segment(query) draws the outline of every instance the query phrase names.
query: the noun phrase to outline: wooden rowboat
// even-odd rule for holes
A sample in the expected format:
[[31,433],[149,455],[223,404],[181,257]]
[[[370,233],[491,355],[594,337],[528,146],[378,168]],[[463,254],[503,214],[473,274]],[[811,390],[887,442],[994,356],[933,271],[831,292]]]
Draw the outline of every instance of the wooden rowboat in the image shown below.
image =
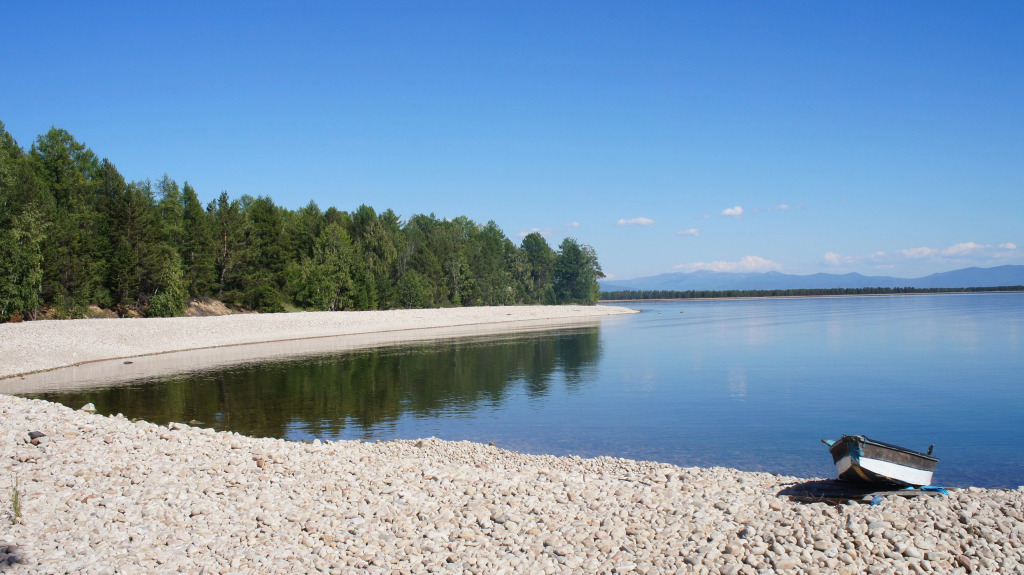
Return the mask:
[[915,486],[930,485],[938,459],[931,455],[934,446],[929,447],[928,452],[924,453],[877,441],[858,435],[843,435],[839,441],[822,440],[828,447],[841,479],[853,481]]

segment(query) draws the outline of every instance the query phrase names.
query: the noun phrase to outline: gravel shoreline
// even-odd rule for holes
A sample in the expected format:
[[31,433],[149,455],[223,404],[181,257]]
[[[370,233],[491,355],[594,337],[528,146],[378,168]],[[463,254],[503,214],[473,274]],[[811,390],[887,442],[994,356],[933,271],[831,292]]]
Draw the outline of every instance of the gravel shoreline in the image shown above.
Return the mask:
[[[246,436],[177,424],[163,426],[94,414],[43,401],[0,395],[0,447],[5,467],[0,482],[0,571],[33,573],[559,573],[1021,573],[1024,490],[954,490],[947,496],[908,498],[888,495],[879,505],[798,503],[779,493],[802,479],[719,468],[703,469],[617,459],[524,455],[487,445],[431,439],[367,443],[349,441],[301,443]],[[17,481],[20,517],[13,518],[13,482]]]
[[[0,395],[0,571],[16,573],[624,573],[1015,573],[1024,570],[1024,490],[964,489],[942,496],[909,498],[887,495],[878,505],[801,503],[784,494],[806,479],[720,468],[702,469],[623,459],[534,456],[480,444],[429,439],[372,443],[352,441],[302,443],[250,437],[175,423],[165,426],[100,415],[43,401]],[[103,360],[102,351],[160,353],[205,340],[192,335],[223,328],[190,328],[186,335],[155,320],[85,320],[86,327],[44,326],[47,336],[122,330],[120,323],[155,321],[118,348],[92,349],[89,339],[62,344]],[[33,322],[0,329],[0,357],[9,358],[13,347],[30,353],[31,344],[9,342],[11,333],[27,334]],[[428,313],[418,318],[400,313],[400,325],[443,320]],[[58,351],[63,342],[34,342]],[[69,356],[65,354],[49,363],[58,368]],[[37,371],[49,364],[21,362]],[[459,315],[466,324],[481,319]],[[286,334],[286,328],[261,333]]]

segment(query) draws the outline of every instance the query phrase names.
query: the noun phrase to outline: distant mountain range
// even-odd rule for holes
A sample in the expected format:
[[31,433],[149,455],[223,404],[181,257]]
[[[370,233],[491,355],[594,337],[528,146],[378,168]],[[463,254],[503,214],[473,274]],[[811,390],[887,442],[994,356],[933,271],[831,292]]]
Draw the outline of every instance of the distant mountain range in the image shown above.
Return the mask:
[[705,271],[670,273],[628,280],[600,281],[601,291],[636,290],[672,290],[676,291],[699,290],[748,290],[862,288],[882,287],[891,288],[904,287],[929,288],[990,287],[1024,285],[1024,265],[1006,265],[992,268],[972,267],[948,272],[938,273],[919,278],[900,278],[885,276],[865,276],[857,273],[839,274],[788,275],[776,272],[754,273],[736,273]]

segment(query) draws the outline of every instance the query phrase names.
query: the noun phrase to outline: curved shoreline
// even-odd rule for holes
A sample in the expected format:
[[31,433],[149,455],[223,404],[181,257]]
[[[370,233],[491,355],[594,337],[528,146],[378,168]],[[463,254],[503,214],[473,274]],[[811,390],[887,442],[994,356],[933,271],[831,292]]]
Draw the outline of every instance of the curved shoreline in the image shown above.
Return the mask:
[[[351,441],[301,443],[246,436],[177,424],[166,426],[96,415],[49,402],[0,395],[0,455],[6,468],[0,477],[0,570],[30,573],[199,573],[437,573],[915,573],[1021,572],[1024,490],[954,490],[947,496],[907,498],[889,494],[878,505],[799,503],[784,494],[801,479],[719,468],[703,469],[604,457],[592,459],[527,455],[480,444],[432,439],[370,443]],[[19,493],[18,517],[11,497]]]
[[386,334],[388,343],[424,339],[417,331],[434,330],[426,337],[444,337],[446,329],[457,335],[466,334],[465,328],[476,326],[485,327],[489,332],[514,331],[519,326],[541,323],[547,327],[637,312],[631,308],[603,306],[510,306],[347,312],[313,312],[270,314],[242,314],[202,317],[112,319],[52,320],[0,325],[0,393],[4,392],[3,379],[95,362],[232,346],[288,342],[336,337],[349,337]]
[[[702,469],[603,457],[591,459],[529,455],[480,444],[429,439],[372,443],[350,441],[302,443],[250,437],[175,423],[166,426],[94,414],[43,401],[0,396],[0,570],[14,572],[148,573],[153,572],[260,573],[324,572],[411,573],[908,573],[1019,572],[1024,565],[1024,490],[955,489],[947,496],[906,498],[889,494],[878,505],[807,503],[786,496],[807,479],[718,468]],[[12,349],[29,355],[17,365],[60,368],[71,358],[98,362],[113,352],[134,357],[227,338],[233,346],[296,333],[321,338],[296,340],[299,347],[371,333],[395,339],[445,337],[484,323],[498,332],[581,323],[632,309],[595,307],[540,308],[469,308],[477,313],[425,310],[344,315],[292,314],[163,320],[86,320],[0,326],[0,357],[9,358]],[[17,380],[0,380],[0,394]]]

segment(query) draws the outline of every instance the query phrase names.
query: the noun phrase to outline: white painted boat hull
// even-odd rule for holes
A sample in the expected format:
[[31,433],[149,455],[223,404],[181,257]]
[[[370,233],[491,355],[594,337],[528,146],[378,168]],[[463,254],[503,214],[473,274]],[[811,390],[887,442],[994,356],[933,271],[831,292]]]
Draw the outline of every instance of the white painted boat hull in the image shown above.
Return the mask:
[[931,485],[933,475],[938,459],[932,456],[930,447],[928,453],[918,452],[894,445],[870,439],[863,436],[844,435],[839,441],[822,440],[828,445],[840,478],[849,481],[915,486]]
[[858,457],[858,464],[854,465],[851,457],[847,455],[835,463],[840,477],[849,478],[855,477],[865,481],[876,481],[876,477],[886,478],[894,483],[922,486],[931,484],[933,472],[925,470],[916,469],[881,460],[864,457]]

